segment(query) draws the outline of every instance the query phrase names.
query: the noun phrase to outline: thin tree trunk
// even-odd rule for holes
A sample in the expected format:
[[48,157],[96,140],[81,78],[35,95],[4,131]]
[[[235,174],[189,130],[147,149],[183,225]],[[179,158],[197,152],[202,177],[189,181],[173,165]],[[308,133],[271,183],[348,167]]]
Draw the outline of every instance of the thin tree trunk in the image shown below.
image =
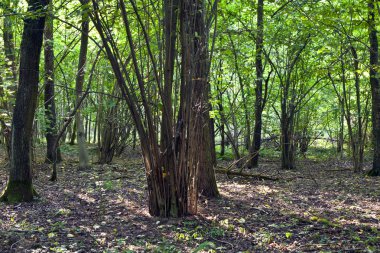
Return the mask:
[[[76,80],[76,103],[78,103],[83,93],[83,88],[87,55],[88,41],[89,23],[87,19],[87,13],[82,13],[82,24],[81,39],[81,43],[79,57],[78,70]],[[79,168],[84,169],[89,167],[89,161],[87,148],[86,143],[86,137],[84,129],[83,120],[81,112],[81,108],[79,108],[76,114],[77,136],[77,140],[79,151]],[[84,0],[82,4],[84,5],[88,3],[88,0]]]
[[351,52],[353,56],[354,63],[355,89],[356,98],[357,116],[357,132],[355,138],[354,136],[354,140],[356,148],[354,156],[354,172],[360,172],[362,169],[364,150],[364,143],[363,134],[364,136],[363,130],[362,123],[363,125],[361,109],[360,90],[360,86],[359,65],[359,61],[358,56],[356,50],[352,45],[351,47]]
[[[344,144],[344,115],[345,115],[343,102],[341,101],[339,103],[340,107],[339,124],[339,130],[337,144],[337,153],[339,153],[341,158],[343,158]],[[338,99],[341,100],[339,97]]]
[[71,129],[71,131],[69,145],[74,145],[75,143],[76,136],[77,130],[77,124],[75,120]]
[[37,104],[39,73],[39,64],[43,38],[43,34],[45,19],[44,11],[49,1],[37,0],[28,0],[28,11],[32,17],[24,19],[24,30],[23,32],[20,53],[20,68],[19,83],[13,115],[12,126],[12,147],[9,179],[5,190],[0,199],[9,202],[31,201],[36,194],[32,186],[31,153],[31,140],[33,133],[33,123],[35,111]]
[[256,76],[255,99],[255,120],[253,142],[250,151],[250,156],[252,157],[250,162],[249,167],[257,167],[259,159],[259,152],[261,145],[262,120],[263,104],[263,94],[262,96],[263,88],[263,66],[262,62],[263,48],[264,26],[263,17],[263,7],[264,5],[263,0],[258,0],[257,19],[257,25],[256,48]]
[[134,126],[132,133],[132,149],[134,150],[136,149],[137,135],[136,137],[137,133],[136,129]]
[[96,141],[97,132],[98,120],[98,112],[97,112],[94,124],[93,135],[93,142],[95,145]]
[[[54,88],[55,90],[54,65],[54,58],[53,35],[53,26],[52,9],[53,5],[50,2],[49,7],[49,15],[46,19],[46,23],[44,33],[44,37],[45,43],[44,47],[45,69],[45,79],[44,96],[44,100],[46,123],[47,127],[46,132],[47,149],[45,161],[49,163],[53,162],[54,156],[54,152],[53,148],[56,138],[57,127],[56,120],[55,93]],[[62,160],[60,150],[58,146],[57,151],[57,162],[60,162]]]
[[[220,119],[220,131],[221,141],[220,146],[221,144],[220,155],[223,157],[225,154],[225,143],[226,145],[225,138],[225,124],[223,119]],[[219,90],[218,92],[218,107],[220,115],[223,115],[224,111],[223,102],[223,95]]]
[[[175,167],[175,151],[172,143],[174,132],[172,101],[174,69],[174,65],[176,56],[176,52],[177,24],[179,12],[179,0],[164,0],[164,25],[165,47],[164,83],[164,87],[162,100],[163,106],[162,110],[161,133],[161,152],[165,154],[163,162],[164,171],[168,174],[169,178],[163,180],[174,182],[175,180],[175,174],[173,170],[171,173],[170,169]],[[178,202],[174,201],[177,199],[175,185],[171,183],[169,187],[165,187],[171,196],[169,197],[174,200],[166,205],[170,205],[171,215],[176,216],[178,212]],[[150,202],[150,211],[155,209]],[[164,213],[162,209],[159,213]],[[135,131],[134,136],[135,138]]]

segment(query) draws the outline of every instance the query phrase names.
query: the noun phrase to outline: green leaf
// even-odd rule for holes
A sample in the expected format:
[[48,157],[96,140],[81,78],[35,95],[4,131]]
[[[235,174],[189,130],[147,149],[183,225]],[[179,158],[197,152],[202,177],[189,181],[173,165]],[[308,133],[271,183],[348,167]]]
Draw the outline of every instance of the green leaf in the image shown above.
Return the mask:
[[289,232],[286,232],[285,235],[287,239],[290,239],[292,237],[293,233]]

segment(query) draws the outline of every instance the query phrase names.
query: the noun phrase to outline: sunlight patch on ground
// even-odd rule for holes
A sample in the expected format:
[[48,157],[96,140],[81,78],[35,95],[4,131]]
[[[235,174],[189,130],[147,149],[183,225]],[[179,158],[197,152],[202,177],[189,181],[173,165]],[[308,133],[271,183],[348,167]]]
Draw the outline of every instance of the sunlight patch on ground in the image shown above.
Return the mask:
[[89,203],[95,203],[96,199],[95,199],[91,197],[86,194],[79,193],[78,195],[77,193],[77,197],[80,199]]

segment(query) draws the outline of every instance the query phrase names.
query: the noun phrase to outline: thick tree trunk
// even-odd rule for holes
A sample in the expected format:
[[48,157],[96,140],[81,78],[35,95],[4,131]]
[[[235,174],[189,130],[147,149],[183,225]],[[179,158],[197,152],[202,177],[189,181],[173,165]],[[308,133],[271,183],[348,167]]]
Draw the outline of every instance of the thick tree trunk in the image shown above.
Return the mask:
[[[202,139],[200,140],[202,145],[201,152],[202,154],[199,166],[198,179],[198,191],[203,195],[207,197],[217,197],[219,194],[215,176],[214,165],[216,165],[215,146],[214,136],[213,121],[210,117],[210,111],[211,105],[209,101],[209,98],[211,90],[210,84],[208,81],[208,73],[207,68],[208,64],[207,35],[205,20],[205,11],[203,5],[203,1],[194,1],[194,3],[197,7],[195,18],[195,32],[194,30],[195,41],[198,42],[195,47],[195,54],[194,58],[199,61],[194,63],[195,74],[196,82],[200,89],[199,93],[201,104],[203,107],[201,118],[202,124],[201,122]],[[197,38],[196,34],[200,35],[200,38]],[[199,55],[199,60],[195,57]]]
[[188,189],[188,210],[190,214],[196,214],[197,208],[198,186],[200,192],[211,197],[218,195],[213,164],[211,144],[209,108],[209,90],[207,72],[208,60],[207,39],[204,4],[202,0],[190,0],[181,3],[181,34],[182,56],[182,65],[183,71],[181,97],[185,103],[182,107],[182,116],[187,125],[188,138],[186,148],[182,147],[182,153],[187,149],[188,154],[186,163],[188,167],[190,178],[195,177],[189,182]]
[[370,79],[372,98],[372,115],[373,137],[374,152],[372,169],[368,173],[368,175],[373,176],[380,176],[380,81],[378,76],[379,62],[378,40],[377,36],[377,32],[375,24],[375,15],[374,0],[368,0],[368,18],[369,30],[370,52]]
[[39,0],[28,0],[28,11],[33,16],[24,20],[24,29],[22,39],[20,57],[20,68],[19,83],[13,115],[12,126],[12,144],[10,170],[9,178],[7,186],[1,198],[2,200],[10,202],[31,201],[35,193],[32,186],[31,153],[31,143],[33,123],[34,116],[37,103],[39,75],[39,65],[45,19],[44,11],[49,1]]
[[[44,96],[44,100],[46,123],[46,132],[47,150],[45,162],[49,163],[53,163],[55,154],[53,148],[57,135],[56,113],[55,100],[55,90],[54,65],[54,58],[53,35],[53,20],[51,16],[52,14],[52,3],[50,3],[48,9],[49,7],[49,15],[46,19],[45,29],[44,34],[45,45],[44,46],[45,68],[45,79]],[[62,161],[61,154],[58,146],[56,153],[57,157],[56,156],[57,162]]]
[[[151,105],[148,101],[147,89],[145,81],[141,74],[140,66],[136,57],[136,51],[133,41],[129,20],[124,1],[119,0],[121,13],[123,19],[138,87],[139,96],[141,103],[137,100],[137,94],[127,83],[130,73],[126,71],[119,56],[118,48],[113,46],[105,33],[101,20],[99,8],[97,1],[93,0],[94,13],[90,15],[101,38],[122,94],[126,101],[140,138],[140,142],[146,170],[149,207],[150,214],[155,216],[170,217],[177,217],[196,213],[198,192],[197,185],[198,168],[202,158],[198,148],[202,146],[203,123],[203,111],[207,106],[207,94],[203,94],[203,89],[207,86],[206,69],[200,66],[207,66],[201,63],[206,60],[200,57],[204,55],[201,50],[207,50],[204,32],[199,31],[198,16],[204,17],[203,5],[202,1],[182,1],[180,9],[181,17],[182,72],[181,97],[181,107],[175,136],[169,136],[170,141],[165,140],[169,145],[161,149],[166,152],[160,152],[155,123]],[[144,24],[142,24],[134,1],[130,1],[142,30],[151,62],[155,66],[155,59],[151,53],[149,41],[147,37]],[[164,163],[168,160],[167,155],[172,156],[174,160],[169,162],[175,166],[164,167]],[[144,116],[137,107],[141,104],[144,109]],[[157,84],[160,85],[160,79],[155,73]],[[162,121],[169,114],[164,111]],[[168,110],[163,102],[163,110]],[[174,131],[170,129],[160,129],[164,131]],[[161,125],[169,126],[170,122]],[[168,118],[164,120],[174,120]]]
[[253,142],[251,146],[250,153],[251,159],[249,167],[257,167],[259,159],[259,152],[261,145],[262,118],[263,104],[263,97],[262,93],[263,89],[263,66],[262,62],[263,48],[264,27],[263,16],[263,7],[264,5],[263,0],[258,0],[257,19],[257,26],[256,49],[256,76],[255,99],[255,121],[253,138]]
[[[76,80],[76,103],[78,103],[83,93],[83,88],[87,55],[88,41],[89,23],[87,19],[87,12],[82,14],[83,19],[82,23],[81,42],[79,58],[78,69]],[[85,169],[89,167],[89,161],[87,148],[86,143],[86,137],[84,129],[83,120],[80,107],[76,114],[75,118],[77,129],[77,140],[79,151],[79,169]],[[82,4],[87,4],[89,0],[85,0]]]
[[[204,116],[205,121],[203,128],[203,145],[201,151],[203,159],[202,163],[200,164],[198,180],[199,180],[198,185],[198,190],[203,196],[210,197],[217,197],[219,194],[216,182],[214,167],[215,163],[212,150],[213,149],[211,135],[210,131],[211,127],[211,122],[205,114]],[[207,112],[208,114],[208,109]]]

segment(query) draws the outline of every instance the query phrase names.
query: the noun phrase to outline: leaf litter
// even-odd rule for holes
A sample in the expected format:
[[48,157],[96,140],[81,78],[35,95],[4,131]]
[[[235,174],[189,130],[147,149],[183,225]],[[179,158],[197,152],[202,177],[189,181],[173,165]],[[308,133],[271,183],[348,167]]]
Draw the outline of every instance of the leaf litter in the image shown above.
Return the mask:
[[[60,166],[58,183],[49,182],[50,166],[38,162],[34,164],[34,186],[41,197],[33,202],[8,205],[0,202],[0,252],[213,252],[380,252],[380,182],[378,178],[369,178],[346,169],[347,162],[333,160],[321,163],[306,160],[302,160],[295,171],[278,171],[278,164],[273,161],[265,161],[255,172],[277,176],[278,181],[257,180],[235,176],[217,175],[220,197],[213,199],[199,198],[199,215],[186,217],[182,219],[166,219],[151,217],[147,209],[147,197],[145,179],[142,161],[138,154],[130,152],[110,165],[95,164],[90,170],[78,170],[76,161],[68,157]],[[4,163],[0,170],[0,187],[5,188],[7,171]]]

